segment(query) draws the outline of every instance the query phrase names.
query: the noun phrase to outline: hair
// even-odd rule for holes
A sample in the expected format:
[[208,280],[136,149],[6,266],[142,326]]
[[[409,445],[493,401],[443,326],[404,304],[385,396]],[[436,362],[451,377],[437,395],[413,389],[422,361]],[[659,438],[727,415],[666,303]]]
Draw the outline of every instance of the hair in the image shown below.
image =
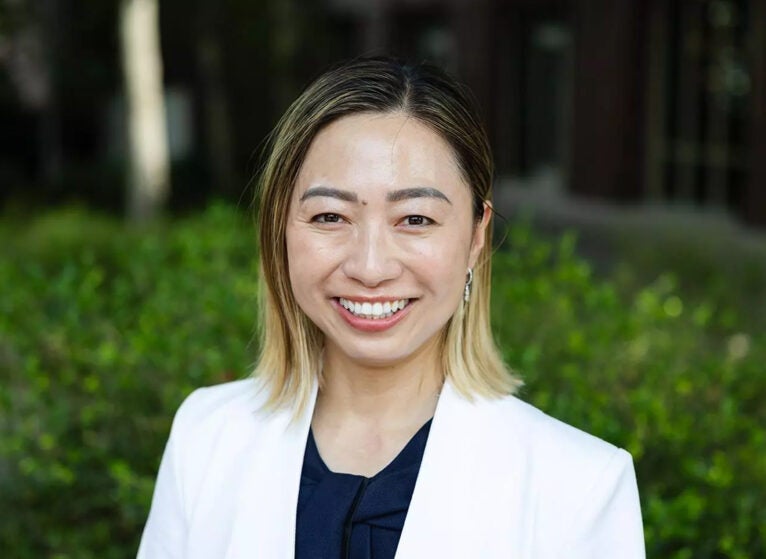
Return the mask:
[[[321,382],[323,334],[302,311],[293,295],[289,277],[286,241],[286,222],[294,185],[312,140],[328,124],[345,116],[361,113],[400,113],[416,119],[436,132],[450,145],[465,181],[472,193],[472,210],[476,224],[482,219],[485,202],[491,202],[493,165],[488,139],[479,117],[475,101],[468,90],[437,67],[427,64],[410,65],[389,57],[368,57],[351,60],[329,70],[310,84],[285,112],[270,136],[269,151],[260,179],[258,220],[260,257],[259,308],[260,355],[253,374],[264,381],[268,393],[266,408],[290,408],[297,414],[309,401],[314,381]],[[485,242],[473,272],[472,294],[468,303],[460,304],[441,333],[442,372],[461,395],[469,399],[479,396],[492,398],[514,393],[522,383],[506,366],[494,342],[490,325],[491,237],[492,225],[486,227]]]

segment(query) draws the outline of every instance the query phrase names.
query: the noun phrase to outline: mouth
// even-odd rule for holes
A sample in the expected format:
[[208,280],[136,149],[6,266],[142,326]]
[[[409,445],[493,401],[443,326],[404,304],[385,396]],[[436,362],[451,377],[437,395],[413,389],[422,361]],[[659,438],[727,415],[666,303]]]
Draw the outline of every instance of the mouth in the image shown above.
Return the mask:
[[408,306],[413,299],[398,299],[372,302],[366,301],[360,302],[340,297],[336,299],[340,305],[356,317],[361,318],[375,320],[385,319],[393,316]]

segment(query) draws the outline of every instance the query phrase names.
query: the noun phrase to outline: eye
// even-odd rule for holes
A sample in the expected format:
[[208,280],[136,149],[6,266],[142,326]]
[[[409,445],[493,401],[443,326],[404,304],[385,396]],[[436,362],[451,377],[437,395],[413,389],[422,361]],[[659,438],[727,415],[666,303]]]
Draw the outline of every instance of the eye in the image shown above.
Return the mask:
[[403,224],[408,226],[419,227],[424,226],[431,225],[435,222],[427,217],[420,215],[411,215],[403,218]]
[[343,220],[339,214],[331,213],[323,213],[315,216],[311,219],[312,222],[326,224],[330,224],[339,223]]

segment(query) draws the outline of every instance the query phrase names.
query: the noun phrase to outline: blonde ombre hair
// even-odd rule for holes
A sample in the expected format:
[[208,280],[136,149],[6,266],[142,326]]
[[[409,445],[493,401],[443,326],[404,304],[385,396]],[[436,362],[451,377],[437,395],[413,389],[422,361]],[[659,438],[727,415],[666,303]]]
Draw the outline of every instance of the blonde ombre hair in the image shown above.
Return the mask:
[[[259,184],[260,308],[260,354],[254,374],[264,380],[268,393],[267,407],[273,409],[286,407],[298,412],[309,402],[314,382],[321,382],[323,335],[298,306],[290,285],[285,234],[288,211],[295,182],[312,140],[325,125],[347,115],[365,112],[399,112],[423,122],[447,141],[472,192],[474,217],[477,223],[481,220],[485,204],[491,201],[493,165],[487,136],[480,122],[473,99],[466,89],[435,67],[423,64],[412,67],[392,58],[358,58],[331,69],[310,84],[283,115],[270,137],[269,152]],[[459,393],[470,399],[476,396],[495,397],[514,393],[521,383],[505,365],[494,342],[490,326],[491,224],[486,229],[485,242],[474,270],[472,291],[469,303],[461,304],[445,326],[440,339],[443,372]]]

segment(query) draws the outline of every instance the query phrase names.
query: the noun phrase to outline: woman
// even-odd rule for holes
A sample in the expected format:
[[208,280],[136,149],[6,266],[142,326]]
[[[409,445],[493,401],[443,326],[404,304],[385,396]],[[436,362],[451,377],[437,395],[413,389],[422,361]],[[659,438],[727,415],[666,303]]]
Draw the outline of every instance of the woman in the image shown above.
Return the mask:
[[489,317],[492,164],[488,142],[468,93],[434,67],[404,65],[389,58],[355,59],[322,75],[293,103],[276,128],[260,191],[261,353],[254,378],[198,390],[187,399],[177,413],[158,476],[152,507],[139,551],[140,558],[391,558],[638,558],[644,556],[640,511],[632,460],[626,452],[546,416],[512,395],[521,382],[506,369],[492,340]]

